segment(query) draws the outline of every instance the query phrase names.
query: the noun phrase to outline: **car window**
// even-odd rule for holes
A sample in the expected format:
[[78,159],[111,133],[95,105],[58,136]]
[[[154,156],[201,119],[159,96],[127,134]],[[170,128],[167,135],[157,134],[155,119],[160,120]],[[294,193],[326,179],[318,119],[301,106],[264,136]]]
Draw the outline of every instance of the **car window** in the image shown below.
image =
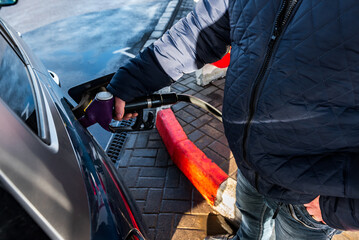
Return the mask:
[[0,98],[23,120],[37,135],[37,124],[36,111],[32,85],[30,81],[28,73],[25,65],[4,38],[0,34]]

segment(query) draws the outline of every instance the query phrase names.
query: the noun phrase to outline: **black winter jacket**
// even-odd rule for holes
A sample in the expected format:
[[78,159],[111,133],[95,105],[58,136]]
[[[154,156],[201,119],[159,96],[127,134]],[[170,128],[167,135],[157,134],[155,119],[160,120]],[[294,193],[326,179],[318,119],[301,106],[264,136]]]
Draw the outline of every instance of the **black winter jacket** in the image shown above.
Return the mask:
[[298,204],[308,203],[320,194],[320,205],[324,220],[329,225],[338,229],[359,229],[359,26],[359,4],[357,0],[205,0],[197,4],[196,9],[170,29],[164,36],[118,71],[108,88],[114,94],[126,101],[138,96],[148,94],[171,83],[170,78],[177,80],[184,73],[192,72],[207,63],[213,62],[221,58],[230,44],[232,48],[230,65],[227,72],[223,109],[223,117],[226,135],[238,166],[243,174],[260,193],[285,203]]

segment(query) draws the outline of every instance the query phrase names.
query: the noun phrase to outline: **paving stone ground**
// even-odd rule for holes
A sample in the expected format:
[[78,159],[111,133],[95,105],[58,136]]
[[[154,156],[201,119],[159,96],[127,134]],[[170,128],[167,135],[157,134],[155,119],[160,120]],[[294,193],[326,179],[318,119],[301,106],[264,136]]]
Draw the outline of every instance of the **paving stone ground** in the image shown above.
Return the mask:
[[[206,236],[208,215],[214,212],[195,188],[173,163],[156,129],[150,130],[152,131],[129,134],[116,164],[119,172],[132,193],[143,214],[145,220],[149,228],[150,239],[162,240],[169,239],[202,239]],[[173,106],[173,111],[190,139],[226,172],[235,176],[236,167],[224,137],[222,124],[212,116],[204,111],[192,105],[184,103],[179,103]],[[200,87],[194,84],[195,80],[193,73],[185,76],[172,86],[172,90],[181,93],[189,93],[211,103],[220,109],[222,100],[224,80],[220,80],[205,87]]]
[[[173,163],[156,129],[148,131],[129,134],[115,164],[120,174],[129,188],[137,203],[147,224],[150,240],[189,240],[203,239],[206,235],[209,214],[216,214],[206,202],[200,194]],[[187,135],[199,148],[231,177],[235,179],[237,168],[223,132],[223,126],[219,121],[209,114],[195,106],[185,103],[177,103],[172,109]],[[179,93],[190,94],[208,102],[220,110],[222,109],[222,104],[224,84],[224,79],[220,79],[204,87],[196,85],[195,74],[187,74],[171,86],[171,90]],[[194,2],[190,0],[183,0],[175,21],[186,15],[194,6]],[[334,238],[336,240],[350,240],[359,239],[359,234],[346,232]]]
[[150,239],[202,239],[206,234],[206,218],[211,209],[198,192],[173,163],[169,157],[166,149],[156,129],[144,133],[130,134],[127,139],[116,166],[139,206],[149,230]]

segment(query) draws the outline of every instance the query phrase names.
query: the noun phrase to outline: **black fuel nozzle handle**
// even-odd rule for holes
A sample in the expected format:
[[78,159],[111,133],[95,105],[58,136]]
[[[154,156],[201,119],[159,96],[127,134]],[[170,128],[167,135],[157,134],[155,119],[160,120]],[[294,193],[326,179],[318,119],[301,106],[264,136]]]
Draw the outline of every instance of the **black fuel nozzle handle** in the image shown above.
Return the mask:
[[132,101],[126,103],[125,108],[125,113],[138,113],[135,124],[129,127],[121,127],[110,125],[113,115],[113,110],[114,103],[112,94],[105,92],[97,94],[95,99],[86,106],[82,104],[75,108],[83,109],[85,113],[79,120],[82,125],[87,128],[89,126],[93,124],[98,123],[105,129],[112,132],[138,131],[151,129],[154,125],[154,116],[150,112],[146,121],[143,118],[143,110],[149,108],[155,108],[167,105],[171,105],[181,101],[191,103],[213,114],[218,120],[222,121],[222,113],[213,106],[198,98],[189,95],[172,93],[158,94],[137,98]]
[[132,126],[128,127],[118,127],[110,125],[109,127],[110,131],[115,133],[124,132],[147,130],[152,129],[154,125],[154,115],[150,112],[148,115],[147,121],[143,119],[143,110],[149,108],[155,108],[160,107],[166,105],[174,104],[178,102],[178,97],[176,93],[166,93],[164,94],[155,94],[148,96],[136,98],[131,101],[126,103],[125,108],[125,113],[133,113],[137,112],[138,114],[136,121]]
[[149,96],[141,97],[137,98],[132,101],[126,103],[125,108],[125,114],[128,113],[133,113],[148,108],[155,108],[160,107],[166,105],[174,104],[178,102],[178,97],[176,93],[166,93],[164,94],[154,94]]

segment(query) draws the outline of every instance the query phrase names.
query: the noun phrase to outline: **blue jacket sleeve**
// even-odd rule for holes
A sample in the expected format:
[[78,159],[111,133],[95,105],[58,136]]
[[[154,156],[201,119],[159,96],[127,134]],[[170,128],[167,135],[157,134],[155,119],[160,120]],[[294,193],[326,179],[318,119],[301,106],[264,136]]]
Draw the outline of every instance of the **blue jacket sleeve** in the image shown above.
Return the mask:
[[359,230],[359,199],[355,199],[335,197],[330,197],[320,196],[319,201],[323,219],[328,225],[336,229],[347,230]]
[[137,57],[132,59],[124,66],[119,68],[107,88],[111,93],[125,101],[130,101],[137,97],[149,95],[153,92],[171,84],[171,80],[169,76],[165,73],[154,55],[153,49],[152,47],[148,47],[141,53],[136,56]]
[[202,67],[205,63],[209,63],[217,61],[227,52],[227,48],[230,43],[230,34],[228,10],[228,0],[203,0],[198,3],[194,11],[190,12],[187,17],[180,20],[168,31],[149,48],[146,49],[135,58],[130,60],[127,64],[119,69],[111,81],[107,88],[112,93],[125,101],[129,101],[136,97],[147,95],[166,86],[170,85],[171,79],[176,80],[180,78],[184,73],[192,72]]

